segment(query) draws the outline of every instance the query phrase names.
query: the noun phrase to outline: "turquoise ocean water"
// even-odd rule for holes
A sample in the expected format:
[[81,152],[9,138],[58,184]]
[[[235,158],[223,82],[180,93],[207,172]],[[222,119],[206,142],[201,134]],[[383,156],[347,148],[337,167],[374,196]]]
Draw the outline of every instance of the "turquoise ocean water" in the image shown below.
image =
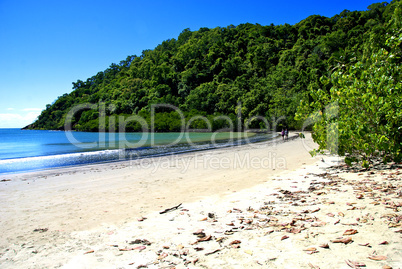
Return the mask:
[[109,162],[142,158],[181,153],[200,150],[232,146],[271,139],[273,134],[258,134],[245,138],[243,134],[231,133],[114,133],[67,132],[61,131],[51,131],[8,129],[0,129],[0,174],[14,173],[47,169],[52,168],[87,164],[92,163]]

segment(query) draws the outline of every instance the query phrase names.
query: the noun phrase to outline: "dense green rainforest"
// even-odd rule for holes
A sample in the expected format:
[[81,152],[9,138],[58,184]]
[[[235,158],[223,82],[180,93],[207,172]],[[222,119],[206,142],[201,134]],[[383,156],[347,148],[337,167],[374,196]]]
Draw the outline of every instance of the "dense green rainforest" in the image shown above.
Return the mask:
[[[99,131],[99,126],[108,130],[118,130],[119,122],[135,115],[139,116],[149,124],[151,119],[151,104],[169,104],[177,107],[183,112],[182,116],[187,120],[196,115],[203,116],[191,122],[190,128],[207,128],[206,119],[212,120],[212,130],[228,127],[228,118],[233,120],[236,129],[254,116],[262,116],[272,122],[277,122],[280,127],[301,128],[306,117],[300,114],[308,114],[315,108],[312,104],[326,104],[322,92],[329,94],[334,82],[331,78],[332,74],[340,70],[344,71],[351,65],[364,60],[367,53],[385,46],[391,22],[400,1],[371,4],[366,11],[352,11],[346,10],[330,18],[318,15],[311,16],[294,25],[264,25],[246,23],[236,26],[219,27],[212,29],[202,28],[197,31],[186,29],[176,38],[164,41],[153,50],[144,50],[140,56],[129,56],[118,64],[114,64],[84,81],[73,82],[73,91],[60,97],[53,103],[48,105],[35,122],[25,128],[32,129],[41,129],[64,130],[68,111],[76,105],[82,105],[71,118],[73,129],[81,131]],[[154,131],[179,131],[182,123],[179,113],[171,108],[162,107],[155,109]],[[125,125],[125,131],[142,131],[141,122],[135,122],[136,117]],[[249,125],[254,128],[265,127],[262,120],[256,119]],[[100,122],[99,118],[103,113],[107,117]],[[229,117],[217,119],[217,116]],[[89,103],[95,105],[85,107]]]

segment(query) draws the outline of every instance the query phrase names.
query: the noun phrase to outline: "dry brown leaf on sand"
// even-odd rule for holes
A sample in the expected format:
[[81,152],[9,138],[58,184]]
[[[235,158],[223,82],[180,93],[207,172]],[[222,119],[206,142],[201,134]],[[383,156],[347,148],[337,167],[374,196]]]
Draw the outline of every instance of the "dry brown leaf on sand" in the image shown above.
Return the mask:
[[352,235],[358,233],[358,231],[354,229],[349,229],[345,231],[343,235],[345,236],[346,235]]
[[242,242],[239,240],[235,240],[230,243],[228,244],[230,245],[239,244]]
[[127,251],[138,250],[142,250],[146,249],[146,246],[136,246],[138,247],[130,248],[120,248],[119,251]]
[[86,252],[83,254],[87,254],[94,253],[94,250],[90,250]]
[[212,239],[212,237],[213,236],[209,235],[207,236],[206,236],[197,240],[197,242],[203,242],[208,241]]
[[385,265],[381,268],[384,269],[392,269],[392,267],[387,265]]
[[216,239],[216,242],[220,243],[221,242],[225,239],[227,238],[225,237],[220,237]]
[[377,256],[370,256],[368,257],[369,259],[378,261],[385,260],[388,258],[385,256],[379,255],[375,255]]
[[322,244],[318,247],[325,248],[329,248],[329,247],[328,243],[323,243],[325,244]]
[[349,260],[345,260],[345,261],[349,267],[350,266],[352,268],[356,268],[365,267],[367,266],[363,263]]
[[161,260],[167,257],[169,255],[166,253],[161,253],[163,254],[159,255],[157,259]]
[[197,235],[203,233],[204,229],[199,229],[195,231],[194,230],[193,235]]
[[348,238],[342,238],[331,240],[332,243],[342,243],[347,244],[354,241],[353,240],[351,237],[346,237]]
[[326,225],[328,223],[324,222],[314,222],[316,223],[312,223],[311,226],[314,227],[322,227]]
[[301,231],[301,229],[299,228],[293,228],[288,231],[289,232],[295,234],[302,232]]
[[313,269],[320,269],[320,267],[312,264],[311,263],[307,264]]
[[380,245],[388,245],[390,243],[388,241],[384,241],[379,244]]
[[318,250],[314,247],[310,247],[306,249],[303,250],[306,251],[314,251]]
[[281,238],[281,240],[285,240],[286,239],[290,237],[286,235],[285,235]]
[[217,249],[213,251],[205,254],[205,256],[211,255],[217,252],[221,251],[221,249]]

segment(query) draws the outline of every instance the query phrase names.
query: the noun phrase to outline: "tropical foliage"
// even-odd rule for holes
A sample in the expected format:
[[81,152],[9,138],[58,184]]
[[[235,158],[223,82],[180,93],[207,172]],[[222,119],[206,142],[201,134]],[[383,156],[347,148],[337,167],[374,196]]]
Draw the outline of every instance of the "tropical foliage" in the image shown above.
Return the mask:
[[319,111],[308,118],[314,125],[314,139],[319,145],[318,153],[327,150],[334,151],[341,155],[346,155],[346,162],[350,164],[356,161],[361,161],[363,166],[368,167],[373,157],[381,157],[384,162],[392,160],[399,162],[402,158],[402,70],[401,66],[402,58],[402,10],[399,2],[389,23],[385,25],[383,34],[378,35],[377,31],[372,31],[364,46],[363,54],[350,59],[349,63],[337,65],[331,75],[327,77],[323,76],[321,80],[323,87],[311,90],[312,102],[308,104],[304,102],[299,108],[298,118],[302,120],[309,111]]
[[[170,104],[180,108],[186,121],[198,114],[199,118],[191,123],[191,128],[206,128],[206,118],[213,123],[211,128],[216,129],[227,127],[228,119],[232,119],[238,129],[249,117],[262,116],[274,122],[282,118],[279,124],[294,128],[301,128],[307,115],[317,109],[323,109],[338,92],[345,98],[339,100],[340,106],[351,105],[342,103],[352,101],[351,96],[364,98],[359,104],[375,98],[386,107],[372,111],[371,121],[387,121],[394,117],[400,118],[400,112],[390,113],[387,108],[389,99],[398,100],[397,81],[389,78],[389,72],[397,72],[401,70],[385,71],[395,64],[390,59],[397,49],[390,36],[386,35],[395,8],[399,1],[371,4],[366,11],[344,11],[331,18],[317,15],[311,16],[294,25],[276,25],[242,24],[237,26],[219,27],[212,29],[202,28],[197,31],[184,30],[177,38],[164,41],[153,50],[144,50],[140,56],[131,56],[84,81],[73,82],[73,91],[60,97],[53,103],[48,105],[35,122],[27,127],[33,129],[64,129],[67,116],[72,107],[83,104],[101,104],[105,107],[104,112],[98,109],[85,109],[78,111],[72,118],[72,129],[84,131],[99,131],[99,127],[118,130],[121,122],[126,123],[126,131],[142,131],[144,125],[127,119],[134,116],[142,117],[150,126],[152,104]],[[181,119],[177,112],[167,108],[156,109],[154,131],[180,131]],[[365,87],[360,80],[372,79],[371,85],[382,83],[392,95],[376,96],[378,87],[374,87],[363,97],[360,91]],[[372,130],[372,125],[355,125],[356,129],[347,134],[341,133],[341,139],[349,139],[355,132],[367,132],[365,128]],[[346,118],[352,115],[362,122],[368,114],[359,116],[360,108],[356,106],[348,115],[339,114]],[[400,122],[396,118],[383,128],[395,128]],[[385,138],[380,137],[383,147],[392,139],[384,134]],[[319,140],[323,135],[316,124],[315,138]],[[375,68],[382,68],[381,74],[371,74]],[[98,120],[103,112],[106,117],[102,123]],[[239,125],[238,117],[241,113],[243,118]],[[255,122],[253,127],[259,127],[261,123]],[[340,147],[341,153],[349,149]],[[389,45],[382,46],[388,38]],[[385,62],[381,67],[378,61]],[[370,141],[379,138],[372,136]],[[294,117],[298,110],[299,117]]]

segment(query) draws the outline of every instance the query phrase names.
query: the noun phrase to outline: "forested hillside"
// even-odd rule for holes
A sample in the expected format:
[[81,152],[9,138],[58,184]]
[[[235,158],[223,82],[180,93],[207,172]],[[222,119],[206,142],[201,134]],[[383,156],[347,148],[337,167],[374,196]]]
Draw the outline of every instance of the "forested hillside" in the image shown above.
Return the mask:
[[[146,50],[139,56],[129,56],[118,64],[111,64],[109,68],[84,81],[79,80],[73,83],[73,91],[60,97],[52,104],[48,105],[35,122],[27,128],[63,130],[67,112],[77,104],[102,102],[107,106],[106,116],[120,116],[139,115],[149,121],[150,108],[151,104],[164,103],[176,106],[182,110],[187,118],[196,115],[202,115],[208,118],[218,115],[226,115],[235,120],[240,108],[244,119],[259,115],[269,119],[286,116],[282,123],[292,128],[300,128],[301,122],[295,120],[295,114],[301,101],[312,102],[311,91],[330,88],[327,82],[319,79],[323,76],[329,77],[336,68],[361,58],[368,43],[384,43],[387,27],[398,1],[394,1],[389,4],[385,2],[370,5],[367,11],[350,11],[346,10],[331,18],[315,15],[309,17],[294,25],[276,25],[243,24],[236,26],[219,27],[212,29],[202,28],[197,31],[184,30],[177,38],[164,41],[153,50]],[[99,127],[99,110],[89,109],[78,112],[73,119],[73,129],[83,131],[97,131]],[[166,109],[157,112],[155,131],[180,131],[180,121],[176,112]],[[141,131],[140,126],[133,123],[128,125],[127,131]],[[203,127],[201,123],[194,122],[195,127]],[[106,130],[110,120],[105,120]],[[222,128],[218,123],[213,128]]]

